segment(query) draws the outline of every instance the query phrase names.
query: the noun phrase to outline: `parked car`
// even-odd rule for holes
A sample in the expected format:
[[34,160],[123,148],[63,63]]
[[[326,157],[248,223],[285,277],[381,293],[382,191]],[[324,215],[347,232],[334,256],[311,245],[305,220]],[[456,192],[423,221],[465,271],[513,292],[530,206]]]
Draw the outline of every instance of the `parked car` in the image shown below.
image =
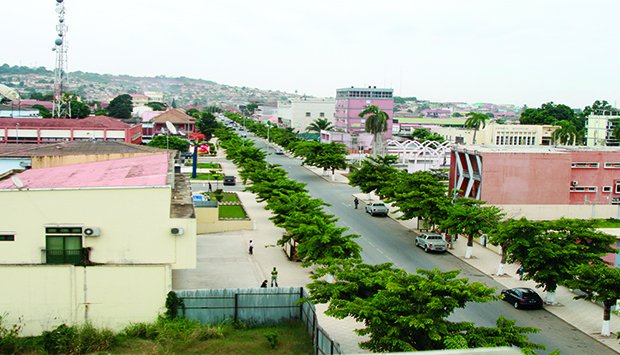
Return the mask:
[[223,181],[223,185],[232,186],[236,185],[236,177],[234,176],[224,176]]
[[366,213],[368,213],[372,216],[387,216],[389,211],[386,205],[382,202],[370,202],[365,206]]
[[276,149],[274,153],[274,154],[279,155],[283,155],[284,153],[282,149]]
[[436,251],[447,252],[447,242],[443,239],[442,235],[434,233],[427,233],[416,236],[416,245],[422,248],[426,252],[432,251]]
[[536,291],[530,288],[520,287],[515,288],[501,290],[501,295],[503,296],[503,300],[513,305],[517,309],[526,308],[539,309],[543,307],[543,301]]

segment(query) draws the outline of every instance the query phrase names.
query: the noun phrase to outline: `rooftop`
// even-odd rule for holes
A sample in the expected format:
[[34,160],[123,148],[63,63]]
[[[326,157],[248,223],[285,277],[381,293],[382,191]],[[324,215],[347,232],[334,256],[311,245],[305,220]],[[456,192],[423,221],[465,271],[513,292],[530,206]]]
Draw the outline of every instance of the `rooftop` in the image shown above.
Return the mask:
[[174,124],[179,124],[194,123],[195,119],[178,109],[169,109],[152,118],[151,121],[155,123],[165,123],[167,120]]
[[[131,158],[111,160],[27,170],[19,174],[15,174],[23,184],[23,189],[53,189],[67,188],[65,189],[96,187],[146,187],[163,186],[168,184],[169,161],[166,153],[151,155]],[[0,189],[15,190],[19,188],[15,185],[14,179],[9,178],[0,181]]]
[[37,145],[25,144],[0,144],[0,157],[24,157],[47,156],[84,155],[96,155],[134,153],[150,153],[154,154],[167,152],[162,149],[146,146],[115,141],[67,141],[63,142]]
[[63,119],[53,118],[44,119],[22,118],[0,118],[0,128],[15,128],[19,122],[19,128],[71,128],[94,129],[127,129],[132,126],[118,119],[106,116],[92,116],[81,119]]
[[620,147],[597,146],[593,147],[585,146],[510,146],[488,145],[458,145],[453,149],[457,149],[460,151],[465,151],[472,152],[474,151],[490,153],[522,153],[529,154],[536,153],[559,154],[564,154],[572,151],[589,152],[616,152],[620,154]]

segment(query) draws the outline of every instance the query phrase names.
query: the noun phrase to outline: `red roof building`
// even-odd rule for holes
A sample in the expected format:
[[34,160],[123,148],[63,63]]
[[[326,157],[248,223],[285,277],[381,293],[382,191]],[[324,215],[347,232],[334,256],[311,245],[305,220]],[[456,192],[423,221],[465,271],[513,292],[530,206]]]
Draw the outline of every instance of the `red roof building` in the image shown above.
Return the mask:
[[142,144],[142,126],[125,123],[117,119],[106,116],[92,116],[81,119],[43,119],[21,118],[0,118],[0,143],[28,143],[32,144],[53,143],[61,141],[88,140],[117,141],[136,144]]

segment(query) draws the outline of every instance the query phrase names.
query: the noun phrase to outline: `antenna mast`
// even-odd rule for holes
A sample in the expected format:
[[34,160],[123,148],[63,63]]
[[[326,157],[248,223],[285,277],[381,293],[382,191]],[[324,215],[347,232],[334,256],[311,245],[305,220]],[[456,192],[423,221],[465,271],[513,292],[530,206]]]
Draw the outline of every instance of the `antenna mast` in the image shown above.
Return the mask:
[[54,75],[54,88],[53,97],[52,118],[64,118],[71,117],[70,106],[69,101],[65,102],[63,100],[63,87],[66,83],[67,77],[67,46],[65,38],[67,31],[67,27],[64,22],[65,16],[65,7],[63,1],[65,0],[56,0],[56,8],[55,10],[58,15],[58,22],[56,26],[56,30],[58,36],[55,41],[55,47],[51,50],[55,52],[56,56]]

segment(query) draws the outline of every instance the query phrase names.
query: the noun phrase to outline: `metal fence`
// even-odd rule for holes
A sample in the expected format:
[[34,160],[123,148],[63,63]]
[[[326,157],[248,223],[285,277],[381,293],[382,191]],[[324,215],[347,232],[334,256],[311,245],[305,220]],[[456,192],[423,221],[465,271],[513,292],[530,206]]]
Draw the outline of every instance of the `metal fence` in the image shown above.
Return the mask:
[[254,324],[273,324],[293,320],[301,320],[313,342],[315,354],[342,354],[340,347],[319,324],[314,305],[309,302],[301,302],[302,298],[309,297],[304,287],[277,287],[275,288],[251,288],[184,290],[175,291],[178,297],[183,300],[184,305],[183,314],[185,318],[197,320],[204,324],[217,324],[227,319],[237,320]]

